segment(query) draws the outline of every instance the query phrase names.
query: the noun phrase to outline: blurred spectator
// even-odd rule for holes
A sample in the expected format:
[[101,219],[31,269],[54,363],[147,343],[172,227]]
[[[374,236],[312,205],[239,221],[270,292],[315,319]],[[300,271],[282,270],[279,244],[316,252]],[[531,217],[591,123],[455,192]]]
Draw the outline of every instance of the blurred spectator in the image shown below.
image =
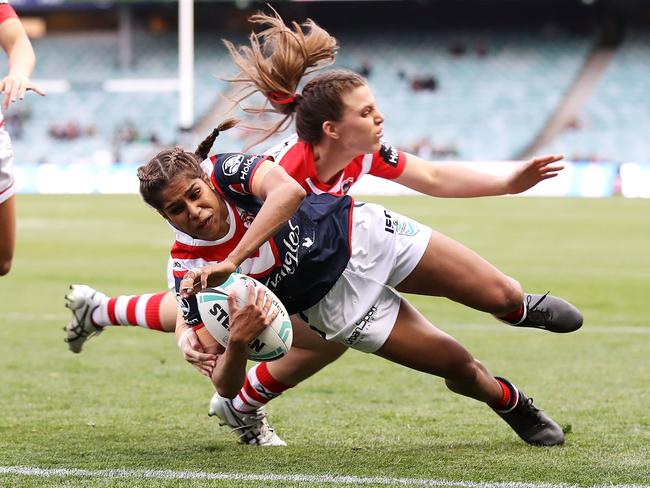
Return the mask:
[[127,119],[121,123],[123,124],[117,126],[115,130],[117,135],[117,139],[121,142],[126,143],[131,143],[136,141],[139,136],[139,132],[135,126],[132,120]]
[[9,113],[5,115],[4,119],[12,138],[19,141],[23,135],[24,123],[29,120],[31,113],[27,105],[24,104],[12,109]]
[[356,71],[364,78],[369,78],[372,72],[372,68],[370,63],[367,59],[363,59],[359,67]]
[[423,137],[414,143],[408,152],[417,156],[420,158],[430,160],[453,159],[457,159],[459,155],[458,149],[455,143],[440,144],[434,145],[429,137]]
[[52,138],[62,140],[73,140],[82,137],[94,137],[97,133],[97,127],[93,124],[86,126],[82,126],[76,121],[69,121],[62,123],[54,123],[49,126],[48,133]]
[[479,58],[484,58],[488,56],[489,52],[488,44],[484,41],[479,41],[476,45],[475,49],[476,55]]
[[414,91],[435,91],[438,87],[438,83],[437,78],[433,75],[423,75],[419,76],[415,76],[411,78],[411,89]]
[[466,44],[458,40],[457,40],[448,45],[448,49],[449,53],[454,57],[460,57],[465,55],[467,51],[467,47]]

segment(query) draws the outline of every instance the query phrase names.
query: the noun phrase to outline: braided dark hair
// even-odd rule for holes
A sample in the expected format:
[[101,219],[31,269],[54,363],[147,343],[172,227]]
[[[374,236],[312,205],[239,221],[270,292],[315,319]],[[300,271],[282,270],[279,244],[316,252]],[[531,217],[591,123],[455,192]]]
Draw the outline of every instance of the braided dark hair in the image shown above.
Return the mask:
[[195,152],[191,153],[185,151],[179,146],[161,151],[147,163],[138,168],[137,175],[140,182],[140,194],[145,202],[157,210],[162,210],[163,204],[161,193],[173,179],[179,176],[183,176],[193,179],[197,178],[207,180],[207,176],[201,167],[202,161],[206,159],[208,154],[220,132],[232,128],[238,123],[238,119],[228,119],[215,128],[199,145]]

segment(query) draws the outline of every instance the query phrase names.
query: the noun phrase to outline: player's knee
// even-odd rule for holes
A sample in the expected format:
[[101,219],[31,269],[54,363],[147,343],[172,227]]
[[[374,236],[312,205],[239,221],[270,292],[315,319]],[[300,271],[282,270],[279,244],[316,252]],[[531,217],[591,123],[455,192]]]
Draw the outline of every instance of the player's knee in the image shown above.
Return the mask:
[[493,296],[494,310],[491,312],[496,315],[506,314],[515,310],[523,303],[523,290],[519,282],[509,277],[505,277],[493,288],[494,298]]

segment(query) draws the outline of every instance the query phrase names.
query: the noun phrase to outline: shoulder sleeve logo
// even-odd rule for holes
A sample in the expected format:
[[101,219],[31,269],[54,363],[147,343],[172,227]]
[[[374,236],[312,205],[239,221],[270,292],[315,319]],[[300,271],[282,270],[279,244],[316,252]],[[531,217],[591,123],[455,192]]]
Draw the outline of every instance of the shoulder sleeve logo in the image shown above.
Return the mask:
[[386,143],[382,143],[380,151],[379,150],[380,155],[385,162],[391,166],[397,167],[399,156],[397,150],[390,145]]
[[222,165],[222,169],[223,173],[227,176],[232,176],[236,174],[245,158],[245,155],[241,154],[237,154],[228,157],[223,161]]

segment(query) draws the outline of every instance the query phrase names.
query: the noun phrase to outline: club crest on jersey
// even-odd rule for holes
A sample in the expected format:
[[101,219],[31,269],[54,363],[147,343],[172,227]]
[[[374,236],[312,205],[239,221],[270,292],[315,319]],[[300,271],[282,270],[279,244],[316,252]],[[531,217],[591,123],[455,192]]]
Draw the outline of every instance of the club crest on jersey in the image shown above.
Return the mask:
[[390,145],[382,141],[381,147],[379,152],[381,157],[386,163],[393,167],[397,167],[399,158],[398,151]]
[[350,177],[349,177],[342,181],[341,186],[341,190],[343,194],[347,194],[350,188],[354,182],[354,178]]
[[245,158],[245,155],[241,154],[236,154],[238,155],[233,155],[226,158],[222,164],[222,169],[223,173],[227,176],[232,176],[236,174]]
[[241,220],[245,228],[249,228],[253,221],[255,217],[255,215],[250,212],[247,211],[239,208],[237,208],[238,213]]

